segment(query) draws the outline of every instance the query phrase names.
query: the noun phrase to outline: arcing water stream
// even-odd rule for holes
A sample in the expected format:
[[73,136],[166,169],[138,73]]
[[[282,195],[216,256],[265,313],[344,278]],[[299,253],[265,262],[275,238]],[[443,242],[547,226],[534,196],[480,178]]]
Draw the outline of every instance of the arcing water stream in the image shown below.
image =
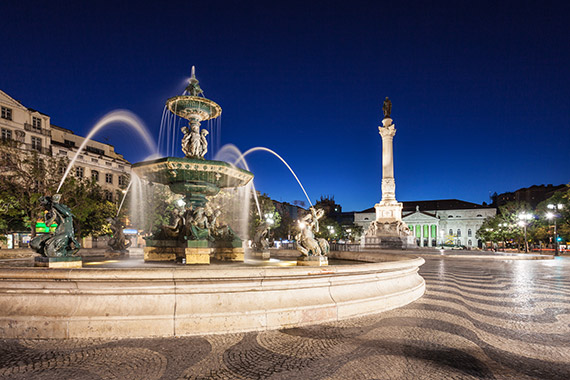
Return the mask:
[[90,131],[67,167],[56,191],[59,192],[67,176],[71,170],[76,160],[92,137],[100,130],[113,123],[120,123],[125,124],[136,130],[143,139],[150,151],[158,155],[158,150],[156,144],[141,120],[136,115],[129,111],[125,110],[117,110],[109,113],[99,120],[99,121]]

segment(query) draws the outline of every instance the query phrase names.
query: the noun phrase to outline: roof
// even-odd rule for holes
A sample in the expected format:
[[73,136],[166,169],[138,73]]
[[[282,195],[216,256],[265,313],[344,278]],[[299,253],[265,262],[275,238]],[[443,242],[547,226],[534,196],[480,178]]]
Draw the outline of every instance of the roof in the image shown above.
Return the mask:
[[44,116],[45,116],[49,117],[50,116],[46,114],[37,110],[33,109],[29,107],[27,107],[28,110],[32,112],[36,112]]
[[472,209],[484,209],[491,208],[488,206],[483,206],[483,205],[456,199],[444,199],[440,200],[411,201],[403,202],[403,211],[415,211],[417,205],[421,211],[430,210],[428,211],[447,210]]
[[[492,207],[455,199],[444,199],[440,200],[434,200],[412,201],[403,201],[403,212],[416,212],[416,206],[419,206],[420,211],[454,210],[465,209],[487,209]],[[364,213],[370,213],[375,212],[375,208],[372,207],[359,212]]]

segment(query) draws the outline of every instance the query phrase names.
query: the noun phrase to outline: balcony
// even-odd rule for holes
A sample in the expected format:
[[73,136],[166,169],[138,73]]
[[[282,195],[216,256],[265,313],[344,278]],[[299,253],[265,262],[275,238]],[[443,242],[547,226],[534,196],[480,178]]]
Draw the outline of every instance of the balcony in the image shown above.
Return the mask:
[[36,133],[51,137],[51,131],[43,128],[37,128],[32,125],[28,123],[24,123],[24,129],[27,131]]

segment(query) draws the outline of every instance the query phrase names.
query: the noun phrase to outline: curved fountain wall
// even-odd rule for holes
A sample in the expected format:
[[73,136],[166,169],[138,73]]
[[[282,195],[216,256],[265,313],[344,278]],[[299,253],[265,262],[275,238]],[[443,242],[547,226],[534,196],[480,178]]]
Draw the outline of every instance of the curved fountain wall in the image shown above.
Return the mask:
[[72,269],[0,268],[0,337],[5,338],[60,338],[176,336],[265,330],[320,323],[380,312],[402,306],[421,297],[425,290],[425,283],[418,270],[425,260],[386,254],[361,254],[343,253],[344,258],[378,262],[315,268],[305,267],[253,267],[223,268],[185,267],[141,269]]

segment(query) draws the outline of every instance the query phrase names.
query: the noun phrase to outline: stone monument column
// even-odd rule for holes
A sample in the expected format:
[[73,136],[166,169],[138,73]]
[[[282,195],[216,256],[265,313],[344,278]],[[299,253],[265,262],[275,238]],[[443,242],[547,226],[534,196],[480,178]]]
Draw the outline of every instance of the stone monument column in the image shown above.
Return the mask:
[[387,117],[382,120],[383,126],[378,128],[382,139],[382,175],[383,173],[382,182],[382,201],[395,201],[395,184],[393,164],[393,139],[396,133],[396,130],[391,118]]
[[407,226],[402,220],[402,214],[403,204],[396,200],[395,191],[395,184],[393,160],[393,140],[396,133],[396,129],[390,116],[392,104],[390,100],[386,97],[383,106],[384,118],[382,121],[382,126],[378,127],[380,135],[382,139],[382,181],[381,183],[382,195],[381,201],[375,205],[376,219],[370,226],[364,237],[364,247],[378,249],[387,248],[391,249],[398,248],[411,248],[415,247],[415,242],[411,233]]

